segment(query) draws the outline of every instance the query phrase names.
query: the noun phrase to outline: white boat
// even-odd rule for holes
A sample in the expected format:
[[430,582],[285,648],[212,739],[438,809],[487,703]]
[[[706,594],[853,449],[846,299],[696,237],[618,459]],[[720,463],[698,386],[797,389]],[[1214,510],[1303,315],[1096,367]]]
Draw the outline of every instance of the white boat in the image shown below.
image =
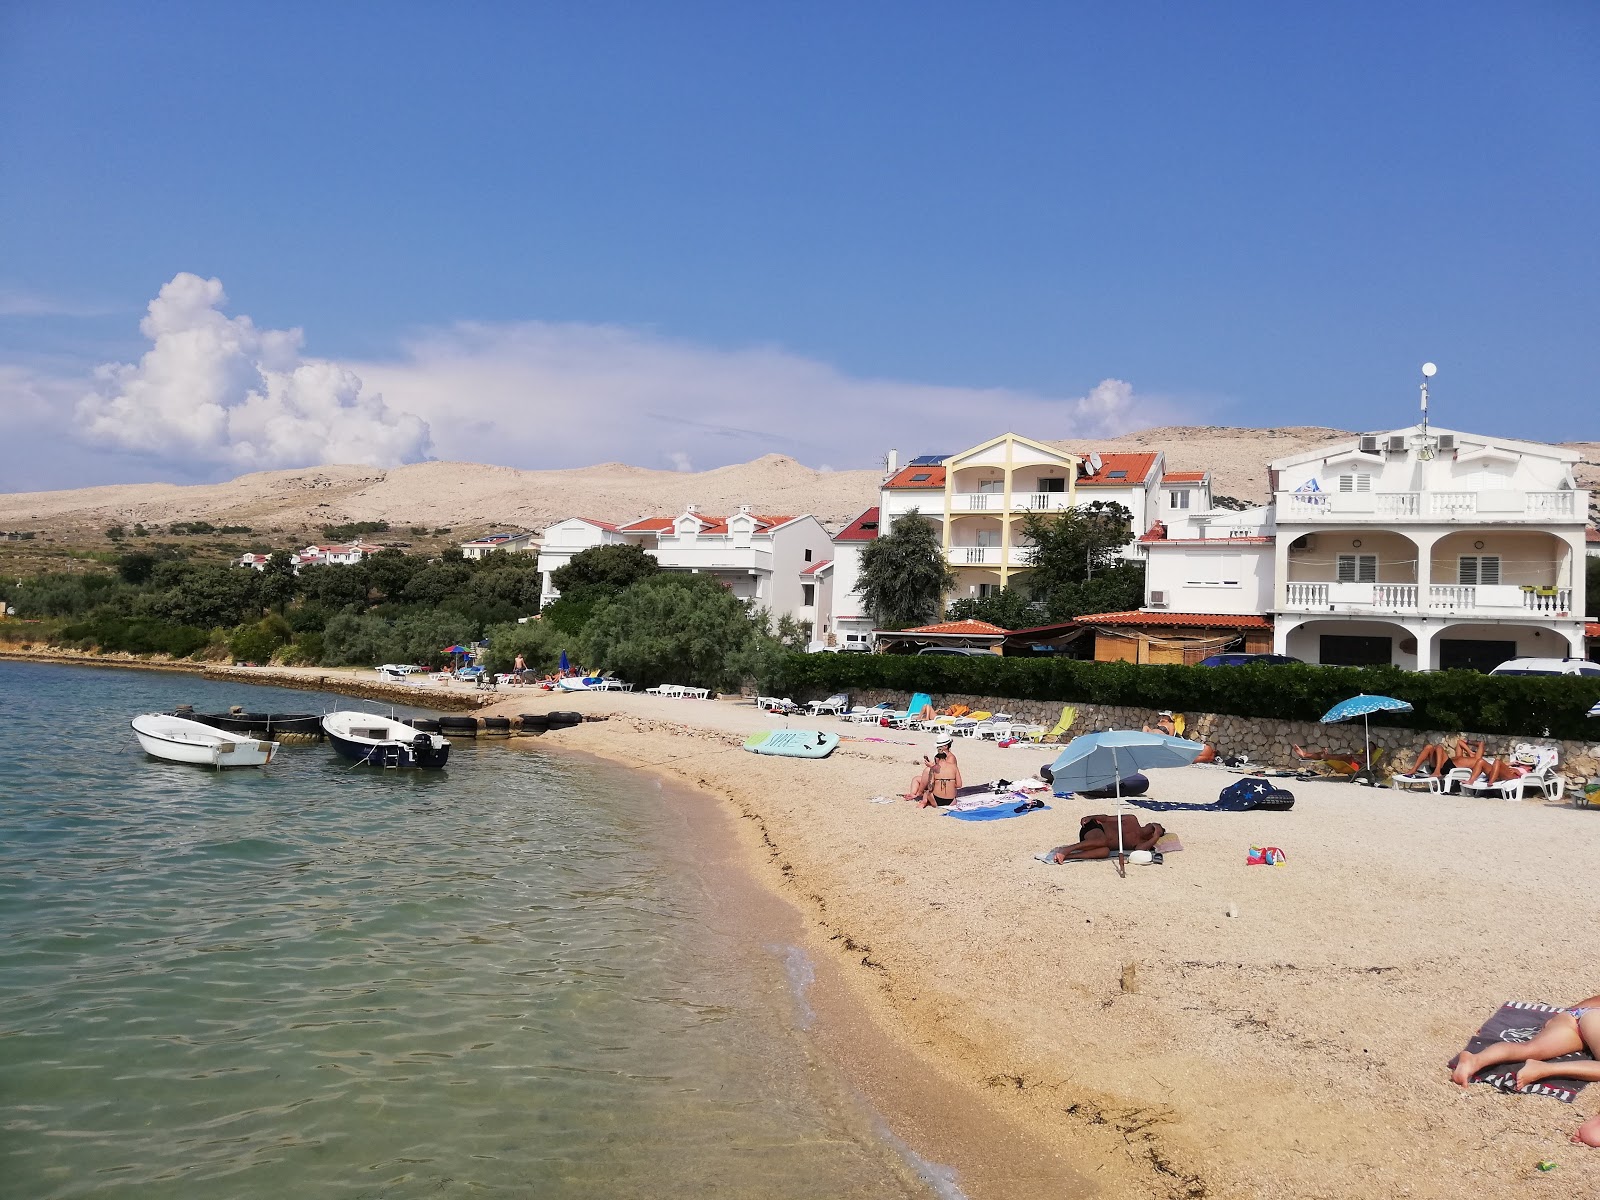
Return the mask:
[[443,768],[448,758],[451,743],[440,735],[422,731],[401,721],[362,711],[343,710],[327,714],[322,720],[322,727],[337,752],[346,758],[380,767]]
[[135,717],[130,724],[146,754],[163,760],[224,768],[264,766],[271,761],[279,746],[277,742],[241,737],[192,720],[167,714],[150,713]]

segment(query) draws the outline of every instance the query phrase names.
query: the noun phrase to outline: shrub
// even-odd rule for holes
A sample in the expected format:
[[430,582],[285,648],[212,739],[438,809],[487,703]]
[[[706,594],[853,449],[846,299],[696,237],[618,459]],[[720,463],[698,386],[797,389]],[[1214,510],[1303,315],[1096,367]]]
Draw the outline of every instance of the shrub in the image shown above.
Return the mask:
[[704,575],[662,574],[637,582],[620,595],[600,603],[576,640],[580,661],[591,667],[612,669],[643,687],[666,682],[713,688],[735,688],[745,677],[769,675],[782,649],[765,631],[766,613],[753,613],[715,579]]
[[326,524],[320,527],[322,534],[331,541],[343,543],[352,541],[363,535],[389,532],[390,527],[387,521],[361,521],[342,524]]
[[169,624],[148,618],[127,618],[109,615],[100,615],[85,621],[66,626],[61,630],[60,640],[84,649],[97,648],[103,652],[140,654],[161,653],[177,657],[186,657],[204,649],[210,640],[209,630],[195,627]]
[[1600,681],[1578,677],[1492,677],[1464,671],[1416,673],[1391,667],[1347,668],[1294,665],[1214,668],[1094,662],[1055,658],[1030,658],[820,654],[790,655],[777,664],[771,685],[793,695],[875,689],[992,696],[1009,699],[1083,703],[1222,713],[1248,717],[1316,721],[1337,702],[1361,693],[1392,696],[1412,703],[1415,712],[1372,717],[1373,723],[1415,728],[1548,736],[1578,739],[1594,737],[1600,724],[1585,715],[1600,698]]
[[520,624],[516,622],[492,626],[484,632],[490,644],[486,664],[492,671],[511,671],[518,653],[523,656],[528,670],[548,671],[558,666],[561,649],[569,645],[576,647],[575,638],[543,621],[530,621]]
[[253,624],[242,625],[229,637],[229,650],[234,660],[256,663],[265,663],[270,661],[277,650],[291,640],[293,630],[281,616],[273,615]]

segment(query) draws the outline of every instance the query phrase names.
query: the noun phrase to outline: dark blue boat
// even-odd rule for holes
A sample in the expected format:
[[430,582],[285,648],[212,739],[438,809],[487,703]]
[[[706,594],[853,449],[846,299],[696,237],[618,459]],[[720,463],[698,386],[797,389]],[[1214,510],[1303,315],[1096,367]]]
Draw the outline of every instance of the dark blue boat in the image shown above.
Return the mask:
[[345,758],[384,768],[444,768],[449,755],[450,742],[439,734],[422,731],[397,720],[365,712],[345,710],[328,714],[322,718],[322,728],[337,752]]

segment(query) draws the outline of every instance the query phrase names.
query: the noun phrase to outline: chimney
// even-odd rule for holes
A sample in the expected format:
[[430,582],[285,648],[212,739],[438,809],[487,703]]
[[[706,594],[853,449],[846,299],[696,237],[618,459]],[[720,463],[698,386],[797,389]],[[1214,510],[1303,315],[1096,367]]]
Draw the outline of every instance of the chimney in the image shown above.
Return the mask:
[[888,451],[887,462],[887,472],[888,476],[892,476],[898,471],[898,449],[892,448]]
[[698,514],[699,510],[697,505],[691,504],[686,506],[685,512],[689,514]]
[[743,504],[738,507],[738,513],[742,515],[749,515],[752,510],[752,506],[748,504]]

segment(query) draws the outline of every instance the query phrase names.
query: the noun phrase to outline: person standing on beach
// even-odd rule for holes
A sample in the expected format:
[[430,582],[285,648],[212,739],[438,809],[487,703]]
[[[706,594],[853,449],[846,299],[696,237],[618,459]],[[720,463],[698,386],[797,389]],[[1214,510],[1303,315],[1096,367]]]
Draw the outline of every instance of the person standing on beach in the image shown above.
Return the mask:
[[[1519,1089],[1553,1076],[1600,1083],[1600,1060],[1555,1062],[1550,1060],[1585,1050],[1600,1059],[1600,994],[1579,1001],[1550,1018],[1533,1038],[1525,1042],[1497,1042],[1474,1054],[1463,1049],[1450,1076],[1457,1085],[1467,1088],[1475,1075],[1488,1067],[1510,1062],[1526,1060],[1515,1076],[1515,1087]],[[1595,1115],[1582,1124],[1569,1140],[1592,1148],[1600,1147],[1600,1115]]]

